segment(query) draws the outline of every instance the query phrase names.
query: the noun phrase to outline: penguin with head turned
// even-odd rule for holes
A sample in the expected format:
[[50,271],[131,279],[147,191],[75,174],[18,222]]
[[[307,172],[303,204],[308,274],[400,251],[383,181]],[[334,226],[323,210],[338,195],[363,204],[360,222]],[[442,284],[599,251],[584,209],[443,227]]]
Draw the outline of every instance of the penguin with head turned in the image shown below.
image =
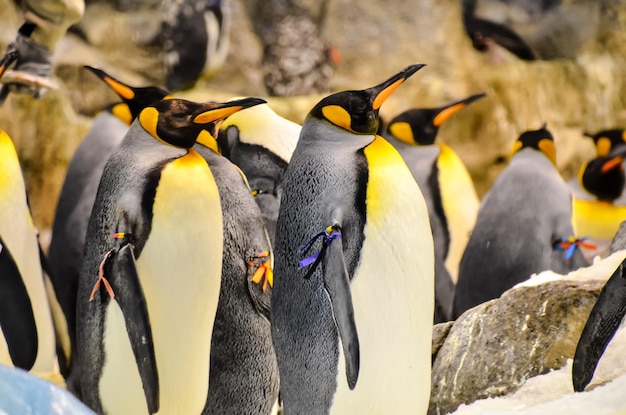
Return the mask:
[[284,173],[297,143],[300,132],[301,126],[280,116],[273,111],[267,103],[233,114],[224,121],[219,131],[218,140],[222,153],[242,170],[246,176],[256,201],[262,212],[270,237],[273,243],[282,192],[282,182]]
[[393,118],[385,129],[384,137],[398,150],[409,167],[423,194],[429,211],[429,216],[435,245],[435,323],[446,321],[450,319],[455,284],[457,280],[459,263],[476,219],[480,202],[471,177],[459,156],[448,145],[435,142],[439,127],[454,114],[485,95],[483,92],[438,108],[417,108],[406,111]]
[[88,228],[77,302],[77,351],[81,376],[82,400],[98,413],[211,413],[210,395],[222,391],[210,389],[209,377],[212,337],[221,290],[224,237],[220,197],[215,177],[204,158],[193,147],[197,139],[207,133],[205,128],[214,128],[214,123],[238,110],[265,102],[259,99],[249,98],[225,103],[199,103],[178,99],[160,100],[143,109],[105,165]]
[[590,197],[574,197],[573,207],[574,223],[575,232],[577,236],[589,238],[599,248],[592,254],[604,256],[608,253],[609,244],[618,230],[620,225],[626,218],[626,206],[616,203],[623,195],[626,182],[624,174],[624,160],[626,156],[626,146],[620,145],[607,155],[599,156],[583,164],[579,170],[578,179],[579,185]]
[[424,65],[412,65],[380,84],[367,89],[335,93],[321,100],[306,117],[297,145],[285,174],[275,245],[275,283],[272,295],[272,332],[281,380],[281,392],[285,414],[370,413],[425,413],[429,403],[432,325],[434,302],[434,251],[426,206],[418,186],[399,153],[377,133],[379,108],[392,92]]
[[514,285],[527,279],[534,273],[550,270],[563,274],[588,264],[577,247],[580,241],[571,239],[574,234],[572,223],[572,194],[556,168],[556,150],[552,134],[544,126],[539,129],[522,133],[514,144],[510,163],[498,178],[482,201],[475,226],[460,264],[459,279],[456,288],[453,306],[453,319],[468,309],[499,296]]
[[[145,87],[133,87],[121,82],[99,69],[87,66],[85,67],[105,82],[122,99],[121,103],[112,104],[96,116],[90,130],[75,152],[69,165],[57,204],[48,254],[48,260],[52,282],[59,297],[59,301],[68,323],[71,346],[75,349],[76,303],[77,289],[86,231],[104,166],[109,157],[121,142],[130,125],[139,112],[148,105],[167,96],[168,92],[161,88],[153,86]],[[68,381],[68,387],[74,391],[75,371]],[[70,372],[74,363],[70,360]]]
[[[17,153],[12,140],[4,130],[0,129],[0,243],[0,363],[17,367],[48,379],[62,383],[56,351],[55,329],[41,262],[38,234],[33,222],[28,204],[25,184]],[[17,53],[9,53],[0,60],[0,78],[8,66],[17,58]]]
[[[277,401],[279,385],[278,370],[270,332],[270,301],[273,278],[272,262],[273,254],[269,236],[264,224],[264,219],[248,184],[246,177],[239,168],[221,154],[216,138],[221,118],[212,125],[207,124],[204,131],[198,137],[194,148],[206,161],[214,177],[220,197],[224,243],[223,250],[221,291],[214,324],[211,348],[211,366],[209,383],[211,388],[207,405],[210,414],[245,414],[249,413],[268,414]],[[227,118],[267,105],[262,103],[242,111],[236,112]],[[236,110],[235,106],[226,108],[229,113]]]

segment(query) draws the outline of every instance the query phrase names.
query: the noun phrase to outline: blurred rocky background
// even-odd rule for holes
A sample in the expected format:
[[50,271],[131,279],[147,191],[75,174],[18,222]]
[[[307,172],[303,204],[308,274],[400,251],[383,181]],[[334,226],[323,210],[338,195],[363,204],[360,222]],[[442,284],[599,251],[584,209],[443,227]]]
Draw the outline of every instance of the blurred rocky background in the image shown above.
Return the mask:
[[[35,220],[42,231],[50,227],[57,196],[70,158],[89,127],[93,115],[107,103],[115,101],[115,95],[81,65],[97,65],[127,83],[139,86],[151,84],[167,85],[181,96],[199,100],[218,100],[237,95],[290,95],[271,99],[272,106],[281,114],[299,123],[321,94],[340,89],[364,88],[377,83],[410,63],[424,63],[428,66],[398,90],[380,111],[385,120],[406,109],[418,106],[437,106],[482,90],[487,96],[443,125],[438,138],[452,146],[468,166],[480,195],[484,194],[503,167],[510,148],[519,133],[547,122],[557,142],[558,165],[566,179],[575,175],[582,161],[593,156],[593,144],[581,132],[626,125],[626,2],[618,0],[551,0],[535,1],[465,0],[374,1],[324,0],[241,0],[207,1],[189,0],[163,1],[89,0],[83,20],[61,41],[55,53],[55,76],[60,88],[35,101],[29,97],[11,95],[0,109],[0,124],[15,140],[27,179]],[[213,18],[207,9],[220,5],[229,48],[211,45],[213,56],[205,51],[194,29],[201,19]],[[3,51],[21,23],[21,13],[12,0],[0,0],[0,47]],[[507,27],[523,39],[522,49],[536,60],[515,56],[517,38],[497,27]],[[176,62],[193,62],[194,55],[199,63],[176,66]]]

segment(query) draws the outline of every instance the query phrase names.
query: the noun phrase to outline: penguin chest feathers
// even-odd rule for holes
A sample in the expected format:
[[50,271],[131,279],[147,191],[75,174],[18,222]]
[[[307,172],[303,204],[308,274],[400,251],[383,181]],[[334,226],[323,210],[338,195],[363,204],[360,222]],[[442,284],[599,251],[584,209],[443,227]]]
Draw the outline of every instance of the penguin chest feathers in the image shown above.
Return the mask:
[[[426,413],[430,381],[430,352],[431,330],[434,301],[434,260],[433,243],[425,201],[410,171],[397,151],[379,135],[363,150],[369,167],[366,194],[366,218],[360,263],[352,280],[351,289],[361,352],[361,372],[354,391],[349,391],[344,376],[344,357],[339,357],[338,388],[333,407],[333,413],[403,413],[410,409]],[[356,407],[363,410],[354,412]],[[398,400],[398,396],[406,397]]]
[[[137,274],[146,300],[159,379],[160,393],[160,413],[200,413],[205,406],[209,382],[209,365],[211,337],[220,289],[223,245],[223,228],[219,194],[214,178],[205,160],[193,149],[187,154],[172,161],[163,168],[157,187],[152,208],[153,212],[150,234],[136,261]],[[105,350],[108,361],[101,382],[102,401],[116,406],[115,391],[120,389],[120,383],[133,382],[120,375],[129,356],[116,356],[115,338],[126,336],[123,321],[112,321],[115,315],[108,312]],[[106,407],[110,413],[127,413],[128,409],[146,407],[143,393],[136,394],[137,407],[123,401],[120,408]],[[124,390],[141,390],[140,385],[121,385]],[[109,329],[116,330],[118,334],[109,336]]]

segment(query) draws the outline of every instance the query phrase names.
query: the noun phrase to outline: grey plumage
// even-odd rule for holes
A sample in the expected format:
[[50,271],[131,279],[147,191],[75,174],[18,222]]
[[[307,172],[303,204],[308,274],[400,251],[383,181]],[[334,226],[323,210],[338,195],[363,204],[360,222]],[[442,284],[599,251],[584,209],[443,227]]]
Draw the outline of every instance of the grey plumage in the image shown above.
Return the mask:
[[213,174],[219,191],[224,229],[224,246],[222,264],[222,285],[214,327],[211,351],[210,386],[206,414],[269,414],[278,397],[279,382],[277,365],[271,338],[269,317],[271,288],[263,292],[262,283],[256,284],[250,281],[256,267],[249,267],[248,263],[258,254],[271,250],[269,238],[263,224],[261,213],[240,173],[228,159],[197,143],[194,148],[205,158]]
[[508,167],[502,173],[482,202],[475,227],[462,259],[454,301],[453,312],[455,318],[471,307],[499,296],[514,285],[527,279],[531,274],[550,269],[558,273],[564,273],[588,264],[577,249],[569,265],[565,262],[564,253],[553,248],[555,241],[573,236],[571,193],[553,164],[544,154],[533,148],[523,148],[514,155]]

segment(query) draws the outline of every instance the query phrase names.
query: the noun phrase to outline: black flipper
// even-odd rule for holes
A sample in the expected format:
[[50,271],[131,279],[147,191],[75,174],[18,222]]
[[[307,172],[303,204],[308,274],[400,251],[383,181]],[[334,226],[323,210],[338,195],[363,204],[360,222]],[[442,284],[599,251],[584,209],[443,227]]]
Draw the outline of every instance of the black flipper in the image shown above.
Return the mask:
[[626,260],[624,260],[616,270],[603,288],[598,299],[589,316],[578,343],[573,362],[572,375],[574,390],[578,392],[583,391],[592,378],[598,363],[608,344],[614,335],[626,313]]
[[108,260],[105,273],[114,291],[116,300],[124,316],[127,332],[131,343],[142,382],[148,408],[150,415],[159,411],[159,382],[150,323],[145,298],[139,280],[135,264],[133,245],[126,244]]
[[348,385],[351,390],[355,387],[358,379],[360,364],[360,352],[358,335],[355,320],[350,285],[350,281],[343,253],[342,239],[339,237],[325,244],[323,250],[319,255],[323,264],[324,286],[329,296],[335,321],[341,341],[345,358],[346,373]]
[[23,281],[19,270],[10,252],[0,237],[0,324],[5,337],[12,362],[15,366],[27,371],[31,369],[36,359],[38,350],[38,335],[32,306],[28,292]]

